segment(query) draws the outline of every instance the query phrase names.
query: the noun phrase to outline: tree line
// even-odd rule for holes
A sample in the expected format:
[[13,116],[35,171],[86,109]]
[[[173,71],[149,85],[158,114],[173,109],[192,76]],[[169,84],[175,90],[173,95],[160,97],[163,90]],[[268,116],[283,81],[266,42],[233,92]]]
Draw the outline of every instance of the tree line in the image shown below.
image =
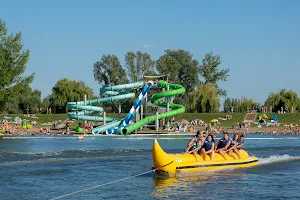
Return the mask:
[[[251,99],[245,98],[236,99],[227,97],[227,91],[219,87],[219,83],[228,79],[230,69],[220,69],[221,59],[219,55],[216,55],[212,52],[207,53],[201,61],[198,61],[191,52],[180,49],[167,49],[157,60],[153,60],[149,54],[139,51],[126,53],[124,65],[122,65],[119,58],[113,54],[103,55],[100,60],[95,62],[92,68],[94,74],[94,78],[101,86],[108,85],[116,85],[132,82],[143,81],[143,76],[150,75],[162,75],[169,74],[169,81],[183,85],[187,91],[184,95],[175,98],[175,103],[179,103],[185,105],[188,112],[219,112],[220,108],[220,97],[225,97],[223,110],[226,112],[245,112],[250,111],[254,108],[261,108],[260,104]],[[41,101],[41,91],[34,89],[30,87],[35,75],[34,73],[28,76],[23,76],[30,56],[30,51],[23,48],[22,37],[21,33],[13,34],[9,34],[5,22],[0,18],[0,112],[15,113],[35,113],[38,109],[45,113],[47,108],[51,108],[53,113],[66,113],[66,102],[75,101],[82,101],[86,93],[89,99],[98,98],[98,95],[94,95],[92,89],[83,82],[65,78],[58,81],[52,89],[51,93]],[[277,93],[271,93],[265,102],[264,106],[271,107],[274,112],[283,110],[289,112],[300,110],[300,101],[296,92],[290,90],[288,91],[283,89]],[[109,112],[118,112],[116,103],[113,102],[102,105]],[[123,110],[126,112],[131,107],[133,100],[125,100],[121,102]]]
[[218,112],[220,105],[220,96],[226,96],[226,90],[219,88],[218,83],[227,80],[229,69],[220,69],[221,60],[219,55],[215,55],[211,52],[206,54],[201,63],[193,57],[192,53],[181,49],[175,50],[167,49],[162,56],[160,56],[158,60],[153,60],[149,54],[140,51],[134,52],[129,52],[125,54],[125,62],[124,66],[121,65],[120,60],[116,55],[103,55],[100,61],[95,62],[93,71],[95,80],[102,85],[117,85],[132,82],[143,81],[143,76],[156,75],[169,75],[168,79],[172,82],[181,84],[186,88],[187,92],[180,97],[175,98],[175,102],[186,105],[188,112]]

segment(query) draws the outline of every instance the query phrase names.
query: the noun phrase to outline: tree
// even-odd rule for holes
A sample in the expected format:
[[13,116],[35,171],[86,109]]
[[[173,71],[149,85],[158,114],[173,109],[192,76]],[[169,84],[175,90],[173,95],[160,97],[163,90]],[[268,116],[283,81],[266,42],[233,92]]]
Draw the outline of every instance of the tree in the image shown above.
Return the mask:
[[22,36],[21,32],[16,34],[12,34],[8,35],[7,27],[5,22],[0,19],[0,110],[3,110],[6,102],[8,102],[15,98],[24,92],[27,88],[29,84],[33,81],[34,75],[26,76],[23,75],[26,69],[26,65],[28,62],[30,54],[29,50],[23,49]]
[[225,112],[229,112],[231,111],[230,108],[232,108],[233,112],[248,112],[252,110],[254,106],[255,107],[256,107],[260,104],[253,100],[245,97],[243,97],[239,99],[238,98],[234,98],[230,99],[231,98],[226,98],[224,102],[224,110]]
[[112,85],[124,84],[128,82],[127,78],[125,77],[127,76],[125,71],[122,67],[117,56],[113,55],[103,55],[101,59],[101,61],[99,61],[94,64],[94,68],[93,70],[95,79],[99,84]]
[[35,113],[37,109],[41,104],[41,91],[37,90],[34,90],[32,91],[31,87],[27,86],[26,88],[23,88],[23,91],[21,95],[17,95],[13,98],[10,99],[10,101],[6,101],[4,104],[4,105],[3,109],[9,113],[15,114],[20,113],[26,113],[27,111],[30,113]]
[[155,75],[155,62],[152,60],[150,55],[146,53],[142,53],[141,51],[137,51],[136,53],[132,52],[128,52],[125,56],[125,65],[128,70],[128,75],[131,81],[134,82],[140,81],[143,80],[143,76],[146,75]]
[[299,99],[297,95],[297,93],[292,90],[287,91],[286,89],[283,89],[279,91],[281,92],[275,93],[270,93],[270,94],[265,102],[265,106],[269,106],[268,107],[272,106],[275,112],[280,111],[283,109],[286,111],[291,111],[298,110],[299,108]]
[[214,112],[218,112],[219,110],[220,104],[220,100],[217,95],[218,91],[218,90],[215,85],[211,83],[206,83],[208,84],[201,85],[195,90],[189,93],[188,96],[188,110],[191,112],[196,112],[194,111],[201,112],[205,112],[209,113]]
[[35,113],[39,107],[40,107],[42,103],[41,102],[41,91],[37,90],[32,90],[29,86],[28,90],[30,91],[25,95],[23,95],[20,99],[19,107],[22,112],[23,110],[24,114],[27,110],[30,113]]
[[224,112],[230,112],[231,110],[230,109],[232,105],[231,103],[231,99],[227,97],[228,98],[225,98],[223,106]]
[[42,111],[46,111],[47,109],[47,108],[51,107],[53,110],[54,112],[55,108],[55,105],[51,105],[51,100],[50,102],[51,98],[51,95],[48,95],[48,96],[44,98],[41,105]]
[[58,112],[64,112],[67,102],[71,102],[82,101],[84,100],[84,95],[86,94],[88,99],[92,98],[93,97],[93,93],[91,88],[85,85],[85,83],[81,81],[73,81],[66,78],[59,80],[52,89],[52,95],[51,93],[50,100],[51,104],[55,106],[55,111]]
[[203,78],[205,79],[204,84],[208,83],[212,83],[215,84],[218,89],[218,95],[222,96],[226,96],[226,90],[220,89],[218,86],[218,82],[221,81],[227,81],[228,74],[230,70],[228,69],[230,68],[219,70],[218,68],[221,63],[220,56],[218,55],[214,56],[212,52],[206,54],[204,60],[203,58],[202,63],[199,67],[198,65],[198,71]]
[[181,50],[169,50],[168,48],[163,56],[161,56],[157,62],[157,69],[159,73],[164,74],[170,74],[169,79],[182,85],[186,88],[187,92],[193,91],[198,84],[199,82],[197,71],[198,61],[194,59],[191,53],[187,51]]

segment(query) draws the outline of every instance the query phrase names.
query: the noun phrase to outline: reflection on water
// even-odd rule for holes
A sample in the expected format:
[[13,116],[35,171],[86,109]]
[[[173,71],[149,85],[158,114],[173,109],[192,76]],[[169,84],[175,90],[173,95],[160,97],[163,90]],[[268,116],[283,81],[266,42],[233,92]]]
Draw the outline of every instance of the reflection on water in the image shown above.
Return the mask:
[[245,169],[228,169],[222,170],[207,172],[203,172],[190,174],[180,174],[175,177],[166,177],[154,176],[154,185],[155,187],[153,193],[152,191],[152,196],[156,198],[176,198],[180,193],[180,197],[185,194],[189,196],[193,193],[192,195],[199,196],[205,195],[209,195],[210,197],[214,196],[211,191],[213,191],[217,188],[213,187],[220,184],[224,185],[231,184],[235,184],[241,182],[245,179]]

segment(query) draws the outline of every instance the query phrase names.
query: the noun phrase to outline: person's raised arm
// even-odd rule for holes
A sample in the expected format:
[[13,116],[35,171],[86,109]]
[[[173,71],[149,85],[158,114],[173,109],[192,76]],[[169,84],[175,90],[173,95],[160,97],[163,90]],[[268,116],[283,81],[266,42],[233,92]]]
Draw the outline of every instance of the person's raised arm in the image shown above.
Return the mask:
[[189,152],[187,151],[193,146],[194,140],[194,136],[193,139],[192,137],[187,145],[187,149],[186,147],[185,152]]
[[244,143],[241,144],[236,146],[237,149],[241,148],[244,144]]

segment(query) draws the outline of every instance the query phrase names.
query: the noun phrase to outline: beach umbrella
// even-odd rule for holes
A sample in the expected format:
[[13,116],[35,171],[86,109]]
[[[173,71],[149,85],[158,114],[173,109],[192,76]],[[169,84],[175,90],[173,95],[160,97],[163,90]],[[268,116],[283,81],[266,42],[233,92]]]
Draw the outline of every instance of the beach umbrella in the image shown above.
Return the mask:
[[263,117],[261,118],[268,119],[268,116],[265,114],[263,114],[259,116]]
[[278,117],[275,115],[271,117],[271,120],[276,121],[278,121]]

